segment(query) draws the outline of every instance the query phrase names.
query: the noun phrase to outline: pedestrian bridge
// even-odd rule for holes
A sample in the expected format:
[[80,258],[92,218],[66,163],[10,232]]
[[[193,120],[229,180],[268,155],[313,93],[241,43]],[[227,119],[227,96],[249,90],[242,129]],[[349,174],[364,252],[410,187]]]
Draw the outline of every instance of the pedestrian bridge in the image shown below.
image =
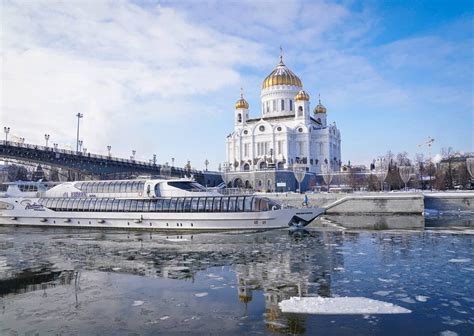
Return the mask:
[[[193,175],[197,181],[206,185],[217,185],[220,179],[220,175],[216,173],[197,171],[199,170],[188,169],[130,159],[80,152],[52,147],[8,141],[0,141],[0,159],[12,159],[23,162],[47,165],[71,170],[104,178],[123,175],[147,175],[167,177],[183,177]],[[210,181],[216,179],[216,181]]]

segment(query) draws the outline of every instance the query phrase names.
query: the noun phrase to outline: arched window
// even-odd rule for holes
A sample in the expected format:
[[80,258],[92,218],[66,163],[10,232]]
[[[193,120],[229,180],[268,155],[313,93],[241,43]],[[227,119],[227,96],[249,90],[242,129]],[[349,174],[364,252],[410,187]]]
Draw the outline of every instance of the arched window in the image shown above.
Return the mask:
[[281,99],[281,111],[284,111],[285,110],[284,101],[285,100]]
[[298,108],[298,116],[302,116],[303,114],[303,108],[304,107],[300,106]]
[[290,111],[293,111],[293,102],[290,98],[289,103],[289,107]]
[[242,115],[240,112],[238,115],[237,121],[240,123],[242,122]]
[[276,111],[276,100],[273,100],[272,103],[273,107],[272,105],[273,108],[271,109],[274,111]]

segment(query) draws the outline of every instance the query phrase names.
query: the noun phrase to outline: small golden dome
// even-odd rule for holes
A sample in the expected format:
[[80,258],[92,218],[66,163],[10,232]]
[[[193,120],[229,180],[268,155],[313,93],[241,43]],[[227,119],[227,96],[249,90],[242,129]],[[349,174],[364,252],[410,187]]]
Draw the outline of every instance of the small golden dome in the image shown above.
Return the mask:
[[326,107],[323,105],[322,105],[320,97],[319,98],[319,102],[317,106],[315,107],[313,112],[316,114],[317,113],[326,113],[327,111]]
[[268,88],[272,86],[281,85],[289,85],[296,86],[302,89],[302,83],[300,79],[289,69],[285,66],[280,55],[280,61],[276,68],[265,78],[262,85],[262,89]]
[[295,101],[309,101],[310,97],[308,93],[306,91],[302,90],[301,89],[295,97]]
[[241,91],[241,97],[235,104],[235,109],[247,109],[249,108],[249,104],[248,103],[243,97],[243,93]]

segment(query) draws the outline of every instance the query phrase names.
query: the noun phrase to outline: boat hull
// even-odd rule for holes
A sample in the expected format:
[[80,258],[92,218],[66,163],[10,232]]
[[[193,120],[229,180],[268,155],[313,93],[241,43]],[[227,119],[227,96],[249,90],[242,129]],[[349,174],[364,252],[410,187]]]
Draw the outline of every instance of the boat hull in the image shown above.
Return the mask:
[[296,209],[292,208],[258,212],[171,212],[59,212],[50,210],[41,206],[30,206],[34,201],[30,199],[30,205],[21,205],[21,199],[7,199],[13,208],[7,209],[0,209],[0,225],[5,225],[53,227],[96,228],[146,229],[167,230],[262,230],[304,226],[323,213],[325,209],[315,208]]

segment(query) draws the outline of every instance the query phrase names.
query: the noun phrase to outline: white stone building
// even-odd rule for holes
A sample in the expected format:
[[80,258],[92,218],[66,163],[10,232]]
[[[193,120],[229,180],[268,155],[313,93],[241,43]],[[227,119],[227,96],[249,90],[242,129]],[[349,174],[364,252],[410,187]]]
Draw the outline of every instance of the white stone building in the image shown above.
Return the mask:
[[[234,121],[235,125],[234,130],[226,139],[227,153],[226,171],[230,173],[242,173],[272,169],[279,170],[292,170],[295,164],[305,165],[308,173],[321,174],[322,165],[330,166],[332,171],[339,171],[341,163],[341,139],[340,132],[334,123],[328,125],[327,118],[327,109],[319,102],[312,111],[310,104],[310,96],[303,88],[301,80],[285,65],[280,56],[280,62],[272,72],[263,81],[261,93],[260,116],[252,119],[249,114],[249,105],[242,95],[235,105]],[[250,187],[255,187],[248,179],[250,185],[244,184]],[[242,176],[242,181],[246,181],[246,177]]]

